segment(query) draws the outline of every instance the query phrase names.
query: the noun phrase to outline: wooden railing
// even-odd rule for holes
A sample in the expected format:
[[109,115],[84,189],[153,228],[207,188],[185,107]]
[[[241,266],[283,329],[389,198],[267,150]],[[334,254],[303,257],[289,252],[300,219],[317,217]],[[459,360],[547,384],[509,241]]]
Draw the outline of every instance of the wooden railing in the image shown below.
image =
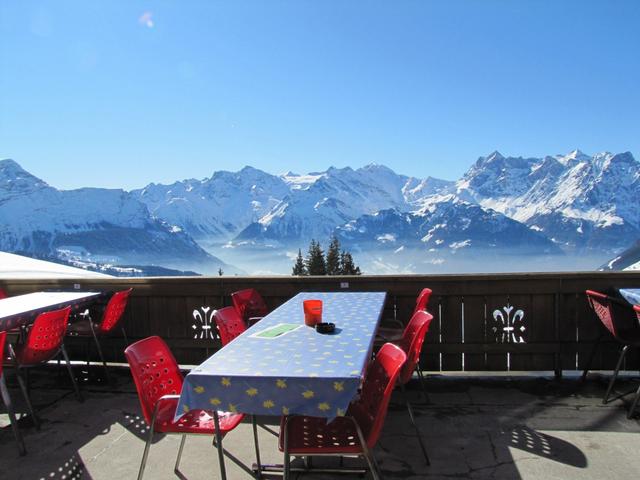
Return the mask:
[[[430,371],[551,371],[575,370],[583,367],[593,342],[603,330],[585,300],[584,289],[612,292],[621,287],[640,287],[640,272],[587,272],[583,273],[550,273],[372,276],[346,277],[185,277],[114,279],[0,280],[0,286],[11,295],[46,289],[90,289],[115,290],[133,287],[133,293],[125,314],[124,324],[130,341],[152,335],[159,335],[168,341],[180,364],[198,364],[219,347],[211,317],[212,310],[230,304],[230,293],[243,288],[254,287],[261,292],[270,308],[274,308],[301,291],[387,291],[384,318],[396,318],[404,323],[409,319],[419,289],[427,286],[434,291],[428,308],[434,315],[421,360],[422,369]],[[593,363],[593,369],[613,370],[619,346],[609,341],[600,350]],[[108,339],[106,351],[110,360],[122,361],[122,338]],[[637,368],[639,357],[630,355],[626,363]],[[83,350],[76,350],[75,354],[81,357]]]

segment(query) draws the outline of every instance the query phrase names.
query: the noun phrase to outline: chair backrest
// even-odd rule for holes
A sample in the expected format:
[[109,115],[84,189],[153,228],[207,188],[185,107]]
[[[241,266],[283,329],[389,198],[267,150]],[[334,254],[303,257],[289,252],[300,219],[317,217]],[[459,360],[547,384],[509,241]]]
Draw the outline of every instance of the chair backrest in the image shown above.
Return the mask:
[[426,311],[432,292],[432,290],[428,288],[423,288],[419,294],[416,301],[416,305],[414,309],[414,314],[419,311],[423,310]]
[[252,317],[265,317],[268,313],[268,309],[262,297],[257,290],[251,288],[238,291],[231,294],[232,301],[234,306],[245,323]]
[[45,362],[53,358],[59,351],[63,341],[66,331],[71,307],[67,307],[59,310],[50,311],[39,314],[29,329],[23,346],[20,355],[20,363],[24,365],[34,365]]
[[407,360],[403,366],[400,374],[399,381],[402,384],[406,384],[412,377],[415,367],[419,360],[425,337],[433,317],[431,314],[421,309],[413,315],[404,331],[402,339],[398,342],[398,346],[407,354]]
[[129,296],[133,288],[129,288],[129,289],[117,292],[113,294],[106,306],[103,315],[102,320],[98,326],[98,332],[102,334],[107,334],[118,324],[125,310]]
[[2,377],[4,358],[4,349],[6,338],[6,331],[2,331],[1,333],[0,331],[0,377]]
[[160,397],[171,394],[180,394],[182,388],[183,380],[178,364],[166,343],[159,336],[153,336],[141,340],[132,344],[125,349],[125,353],[137,390],[144,418],[149,425],[152,419],[155,406]]
[[628,331],[640,328],[638,324],[637,311],[634,311],[626,301],[616,299],[599,292],[587,290],[586,293],[589,304],[608,331],[619,341],[626,342],[627,340],[620,335],[626,336]]
[[8,295],[7,295],[5,290],[1,288],[0,289],[0,299],[3,299],[8,297]]
[[639,323],[640,323],[640,305],[634,305],[633,308],[635,312]]
[[390,343],[385,343],[369,366],[364,380],[360,397],[351,404],[347,413],[355,418],[361,429],[368,445],[371,449],[376,444],[381,432],[387,412],[390,399],[402,366],[406,360],[406,354],[398,347]]
[[230,306],[214,311],[213,315],[218,330],[219,336],[223,346],[226,345],[246,330],[246,325],[242,318],[234,307]]

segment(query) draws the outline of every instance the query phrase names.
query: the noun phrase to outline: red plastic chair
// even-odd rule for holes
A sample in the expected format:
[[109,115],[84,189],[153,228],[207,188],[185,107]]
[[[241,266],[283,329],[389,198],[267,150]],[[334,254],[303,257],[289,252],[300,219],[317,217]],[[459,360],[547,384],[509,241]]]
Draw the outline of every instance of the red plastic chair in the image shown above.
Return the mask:
[[[607,330],[623,347],[603,400],[603,404],[607,403],[626,353],[630,347],[640,347],[640,316],[636,317],[639,311],[635,306],[632,310],[627,303],[595,291],[587,290],[586,293],[589,304]],[[597,348],[604,336],[604,334],[599,337],[592,350],[582,375],[582,380],[586,378]],[[640,389],[639,387],[626,417],[631,418],[640,399]]]
[[336,418],[328,424],[325,418],[301,416],[287,416],[282,418],[279,439],[279,448],[284,454],[284,480],[288,480],[290,475],[290,455],[357,455],[364,456],[375,480],[380,478],[377,464],[372,451],[380,436],[388,408],[390,398],[399,376],[400,370],[406,359],[406,355],[399,347],[388,343],[383,346],[367,370],[360,397],[350,405],[345,416]]
[[4,289],[0,288],[0,300],[8,297],[8,296],[5,291]]
[[35,320],[33,324],[29,326],[24,343],[19,343],[15,345],[9,345],[9,358],[11,363],[6,365],[15,368],[19,384],[35,424],[39,429],[39,421],[33,409],[25,382],[20,371],[25,368],[30,368],[43,364],[56,357],[61,353],[65,360],[68,372],[70,377],[77,397],[79,401],[83,399],[72,371],[69,359],[63,343],[71,306],[58,310],[41,313]]
[[[89,363],[89,346],[92,339],[95,343],[97,351],[104,368],[106,379],[110,380],[107,366],[98,337],[109,335],[119,323],[125,310],[132,288],[114,293],[107,304],[104,310],[100,323],[93,322],[88,309],[82,315],[83,319],[77,322],[74,322],[69,325],[67,332],[71,337],[81,337],[87,339],[87,363]],[[122,326],[122,331],[125,342],[125,349],[128,344],[125,330]]]
[[[394,323],[398,324],[400,328],[394,327],[380,327],[377,332],[378,338],[375,342],[379,345],[385,342],[391,342],[395,343],[399,342],[404,335],[405,326],[398,320],[393,320]],[[426,311],[428,306],[432,290],[428,288],[423,288],[418,295],[416,299],[416,302],[412,316],[419,311]]]
[[17,422],[15,416],[12,401],[7,388],[6,383],[5,376],[3,375],[4,349],[6,338],[6,332],[2,331],[0,334],[0,395],[7,409],[8,414],[13,432],[21,455],[27,454],[22,437],[19,431]]
[[251,288],[238,291],[231,294],[232,301],[234,306],[243,320],[244,320],[247,326],[250,326],[268,314],[268,309],[262,297],[257,290]]
[[149,433],[139,470],[138,479],[142,479],[154,433],[159,432],[167,434],[180,434],[182,437],[174,470],[175,474],[183,478],[178,469],[187,434],[215,435],[219,436],[216,446],[219,457],[221,473],[224,479],[224,461],[221,440],[223,436],[238,425],[243,420],[243,414],[237,414],[218,412],[220,431],[216,432],[212,411],[192,410],[182,416],[178,421],[173,421],[183,381],[177,362],[166,344],[160,337],[152,336],[134,343],[126,348],[125,353],[137,390],[144,418],[149,427]]
[[214,311],[213,315],[218,331],[219,336],[223,346],[226,345],[246,330],[246,325],[235,308],[230,306]]
[[402,368],[398,381],[404,397],[412,425],[416,431],[419,443],[427,464],[430,465],[430,461],[419,430],[415,421],[412,408],[410,404],[405,390],[405,386],[412,378],[415,369],[419,372],[423,390],[426,397],[426,391],[421,371],[418,366],[420,356],[425,337],[428,331],[433,316],[424,310],[418,310],[413,315],[405,330],[403,337],[397,345],[407,354],[407,360]]

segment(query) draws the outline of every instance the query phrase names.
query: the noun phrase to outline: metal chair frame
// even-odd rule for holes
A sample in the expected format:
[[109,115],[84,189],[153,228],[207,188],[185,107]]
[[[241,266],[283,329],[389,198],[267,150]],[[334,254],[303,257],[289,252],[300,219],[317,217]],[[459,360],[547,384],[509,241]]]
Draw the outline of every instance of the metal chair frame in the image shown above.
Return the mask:
[[[350,404],[347,414],[343,419],[352,423],[358,438],[359,445],[351,443],[349,445],[333,444],[332,451],[323,452],[321,447],[309,447],[292,454],[290,444],[290,425],[293,418],[314,418],[297,415],[283,417],[281,424],[282,443],[280,447],[284,454],[283,476],[284,480],[290,479],[292,469],[290,464],[292,455],[305,457],[305,471],[336,473],[354,473],[354,469],[310,469],[309,458],[316,456],[351,457],[364,457],[375,480],[381,480],[380,470],[373,452],[373,447],[379,438],[388,409],[389,401],[393,390],[399,378],[401,369],[407,358],[406,353],[398,346],[386,343],[374,362],[382,362],[369,367],[363,383],[361,396],[357,401]],[[368,439],[364,434],[362,428],[357,421],[358,411],[365,416],[366,420],[371,422],[371,427],[368,431]],[[357,470],[355,473],[365,473],[361,470]],[[344,452],[339,451],[344,446]],[[348,442],[352,437],[347,437]]]
[[[0,395],[4,404],[5,404],[14,436],[18,445],[18,449],[21,456],[26,454],[26,450],[23,439],[18,426],[11,398],[7,389],[5,376],[3,371],[4,355],[4,347],[6,339],[6,332],[2,331],[0,335]],[[0,293],[2,293],[1,288]]]
[[[179,399],[180,395],[173,393],[182,389],[182,375],[179,371],[179,367],[168,346],[158,337],[148,337],[128,347],[125,354],[129,363],[142,409],[145,422],[150,426],[138,474],[138,480],[142,480],[148,459],[150,448],[156,429],[156,424],[161,406],[165,402]],[[156,342],[155,351],[168,358],[168,362],[164,368],[165,375],[170,375],[177,383],[172,388],[173,392],[159,397],[155,399],[152,412],[150,407],[153,399],[145,394],[145,384],[140,378],[139,366],[149,362],[148,357],[144,360],[137,358],[136,345],[143,352],[149,342]],[[222,442],[223,437],[231,428],[226,428],[225,433],[221,431],[219,416],[216,410],[211,411],[207,410],[206,413],[211,413],[214,421],[214,431],[209,427],[200,431],[177,431],[170,428],[159,432],[168,435],[182,435],[174,469],[174,473],[182,478],[184,478],[179,470],[179,466],[187,435],[209,435],[213,436],[212,445],[217,449],[221,478],[226,479],[226,472]],[[254,416],[252,419],[257,461],[260,462],[256,423]],[[234,414],[237,418],[242,414]],[[237,421],[242,421],[241,416]]]
[[[103,365],[106,380],[110,383],[111,379],[106,361],[99,341],[97,331],[88,308],[87,310],[78,314],[83,320],[88,322],[90,329],[91,335],[84,335],[71,331],[69,332],[69,336],[78,338],[85,336],[87,339],[86,349],[87,365],[88,367],[90,363],[89,358],[90,358],[89,351],[92,339],[95,344],[100,360]],[[124,292],[127,292],[124,300],[125,306],[120,314],[119,318],[116,320],[115,325],[119,323],[126,307],[126,303],[132,288],[120,292],[116,292],[114,295]],[[125,350],[129,343],[124,327],[121,327],[124,340],[124,344]],[[104,318],[110,306],[111,298],[105,308],[103,315],[103,319],[101,323],[104,322]]]
[[[72,370],[69,358],[64,345],[64,336],[62,336],[56,351],[46,360],[31,364],[25,364],[20,362],[13,346],[9,344],[8,349],[10,358],[13,363],[5,365],[5,367],[11,367],[15,368],[16,376],[30,414],[37,429],[40,429],[40,422],[33,408],[28,391],[28,382],[25,382],[21,372],[24,368],[28,373],[28,369],[39,366],[56,357],[62,353],[77,399],[81,402],[84,400],[79,388]],[[49,314],[53,312],[46,312],[39,315],[33,325],[29,327],[25,341],[28,341],[30,335],[33,327],[40,316]],[[66,308],[61,310],[70,310],[70,306]],[[68,312],[67,314],[67,322],[68,320]]]
[[[589,304],[596,314],[602,323],[616,340],[623,345],[613,375],[609,381],[605,395],[602,401],[603,404],[607,404],[625,357],[630,347],[639,345],[627,341],[619,336],[616,330],[616,322],[614,318],[613,309],[612,305],[615,304],[621,307],[626,308],[630,307],[626,303],[598,292],[587,290],[586,293]],[[581,376],[581,381],[585,380],[596,352],[600,344],[607,334],[603,331],[594,344],[590,353],[584,370]],[[607,310],[610,317],[610,325],[601,317],[594,305],[594,298]],[[630,408],[627,413],[627,419],[632,417],[640,399],[640,387],[638,387]],[[640,306],[633,306],[633,309],[638,317],[640,323]]]
[[[360,474],[366,473],[365,469],[350,469],[342,468],[338,469],[320,468],[311,468],[308,462],[308,458],[317,456],[334,457],[339,456],[334,453],[315,453],[311,455],[304,455],[306,468],[291,468],[291,455],[289,452],[289,447],[288,436],[289,438],[288,426],[290,421],[295,415],[285,417],[284,429],[283,433],[284,451],[283,480],[289,480],[292,471],[297,472],[329,473],[334,474],[351,474],[355,473]],[[346,416],[345,418],[353,422],[362,450],[362,454],[338,455],[341,457],[364,457],[372,474],[374,480],[381,480],[381,476],[379,466],[372,450],[368,446],[361,428],[355,418],[351,416]],[[280,471],[275,469],[269,471]]]

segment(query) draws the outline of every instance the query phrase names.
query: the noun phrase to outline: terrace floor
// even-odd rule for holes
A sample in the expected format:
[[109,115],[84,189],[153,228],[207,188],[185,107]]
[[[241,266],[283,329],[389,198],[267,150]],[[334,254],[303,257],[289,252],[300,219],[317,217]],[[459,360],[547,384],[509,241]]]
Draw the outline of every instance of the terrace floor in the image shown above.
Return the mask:
[[[640,421],[626,419],[626,410],[632,396],[605,405],[601,403],[607,377],[595,374],[584,384],[574,377],[558,381],[548,377],[488,377],[432,374],[428,378],[429,402],[425,404],[417,384],[409,391],[432,461],[430,468],[425,465],[399,393],[390,409],[381,440],[375,452],[385,478],[420,479],[458,478],[563,479],[639,478],[640,471]],[[35,406],[43,421],[42,430],[36,431],[27,417],[19,422],[28,452],[23,458],[19,456],[5,412],[0,413],[0,478],[23,479],[136,479],[145,437],[138,401],[127,370],[123,368],[116,373],[116,386],[109,388],[94,380],[82,386],[86,401],[79,404],[71,391],[57,385],[55,371],[32,376],[32,393]],[[192,436],[187,439],[181,466],[183,477],[193,480],[219,478],[217,457],[209,439]],[[254,459],[251,425],[245,422],[225,438],[224,447],[233,458],[226,456],[228,479],[252,478],[249,469]],[[151,448],[145,479],[175,478],[173,467],[179,444],[179,436],[157,437]],[[282,462],[274,434],[261,428],[259,434],[263,462]],[[10,393],[19,411],[24,411],[20,393],[9,374]],[[637,387],[634,380],[623,380],[619,392]],[[336,476],[304,474],[297,478],[328,479]],[[317,459],[314,464],[338,464],[332,459]],[[273,431],[278,419],[262,419]]]

